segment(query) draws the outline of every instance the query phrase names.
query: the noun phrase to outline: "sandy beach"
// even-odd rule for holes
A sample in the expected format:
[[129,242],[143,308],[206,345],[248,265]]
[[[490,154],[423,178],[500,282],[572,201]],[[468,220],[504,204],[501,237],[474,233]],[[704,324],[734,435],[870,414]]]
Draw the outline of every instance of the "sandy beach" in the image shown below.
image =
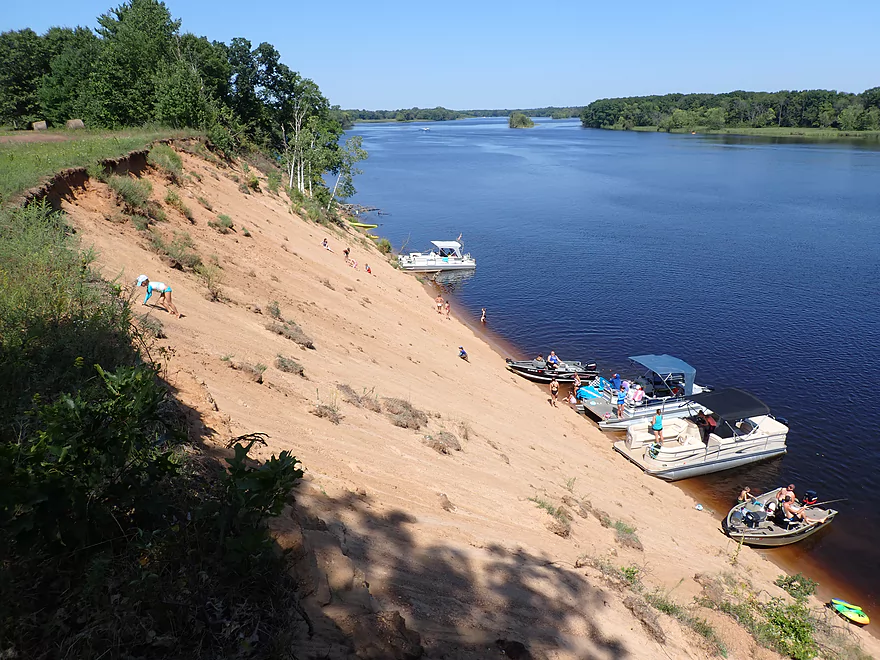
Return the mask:
[[[696,501],[679,487],[644,475],[612,450],[612,439],[565,405],[550,407],[546,391],[508,372],[496,346],[472,321],[436,314],[432,292],[414,277],[393,268],[368,239],[353,230],[321,226],[297,217],[284,195],[243,194],[229,175],[236,173],[182,153],[186,171],[198,175],[180,193],[193,212],[192,223],[171,208],[157,230],[169,239],[177,232],[189,232],[202,259],[222,268],[222,302],[211,302],[199,278],[167,266],[130,223],[114,223],[115,203],[106,185],[95,181],[64,206],[84,245],[95,245],[103,276],[130,286],[141,273],[171,286],[183,319],[140,305],[144,290],[135,291],[137,310],[161,321],[166,335],[152,351],[211,447],[244,433],[265,432],[270,436],[263,456],[288,449],[301,460],[307,473],[289,516],[317,521],[303,533],[320,560],[339,569],[328,573],[328,592],[319,606],[328,618],[350,616],[345,593],[367,589],[367,608],[398,611],[421,638],[427,657],[500,657],[496,640],[517,640],[538,658],[704,658],[713,655],[704,639],[669,615],[658,614],[659,632],[641,618],[635,592],[601,567],[633,567],[646,593],[657,590],[684,607],[716,585],[744,585],[765,597],[788,597],[772,583],[782,571],[756,551],[740,548],[720,532],[721,510],[696,510]],[[693,611],[713,625],[732,658],[775,658],[728,616],[701,606]],[[269,330],[275,303],[282,318],[295,321],[315,344],[311,351]],[[840,625],[870,653],[880,655],[880,643],[866,631]],[[235,231],[223,235],[207,225],[219,212],[231,217]],[[302,365],[303,375],[283,372],[274,366],[280,354]],[[400,399],[416,411],[394,418],[387,399]],[[168,181],[150,173],[154,199],[163,200]],[[637,542],[621,543],[614,522],[634,529]],[[245,365],[267,365],[261,384],[246,376]],[[342,252],[348,246],[358,268],[347,265]],[[466,348],[470,362],[458,359],[458,346]],[[196,196],[210,200],[211,212],[197,202]],[[561,518],[569,518],[568,532],[559,528]],[[563,511],[554,518],[547,507]]]

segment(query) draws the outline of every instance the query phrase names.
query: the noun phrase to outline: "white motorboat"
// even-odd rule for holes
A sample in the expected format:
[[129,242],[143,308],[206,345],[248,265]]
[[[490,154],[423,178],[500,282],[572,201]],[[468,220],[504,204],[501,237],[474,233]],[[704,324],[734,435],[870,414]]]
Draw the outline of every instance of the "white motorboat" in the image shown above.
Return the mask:
[[[805,515],[810,522],[800,520],[792,522],[786,520],[782,508],[777,503],[776,496],[782,488],[778,488],[755,497],[733,507],[724,521],[724,529],[730,538],[750,546],[763,547],[777,547],[792,544],[810,536],[829,524],[838,512],[821,504],[809,504],[805,501],[806,510]],[[776,506],[772,516],[768,510],[768,506]]]
[[581,402],[577,410],[597,420],[599,428],[605,430],[621,430],[650,418],[659,408],[665,418],[685,417],[696,413],[699,409],[686,398],[712,389],[694,383],[696,370],[692,366],[680,359],[666,354],[658,355],[649,354],[629,357],[631,361],[646,370],[643,375],[632,380],[632,385],[626,398],[622,418],[617,415],[617,396],[618,390],[612,382],[599,376],[585,386],[579,389],[576,395]]
[[462,245],[457,241],[432,241],[431,243],[436,249],[426,253],[420,252],[413,252],[406,255],[398,255],[398,262],[401,269],[413,272],[435,272],[457,270],[472,270],[476,268],[476,263],[470,254],[462,254]]
[[640,467],[648,474],[670,481],[728,469],[781,455],[786,452],[787,424],[771,415],[768,406],[752,395],[739,389],[730,388],[691,396],[686,399],[708,412],[705,423],[697,414],[687,418],[663,418],[663,443],[656,443],[650,419],[628,427],[626,440],[614,443],[614,449]]

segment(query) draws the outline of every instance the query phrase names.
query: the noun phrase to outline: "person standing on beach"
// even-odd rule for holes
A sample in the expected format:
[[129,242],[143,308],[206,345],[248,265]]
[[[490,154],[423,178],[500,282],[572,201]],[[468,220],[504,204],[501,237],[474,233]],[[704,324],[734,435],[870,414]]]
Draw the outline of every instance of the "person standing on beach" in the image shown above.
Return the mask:
[[579,390],[582,384],[581,378],[577,372],[575,372],[573,382],[573,389],[575,393]]
[[559,388],[559,384],[557,380],[553,378],[550,383],[551,403],[552,407],[557,407],[558,394]]
[[487,320],[486,317],[486,308],[482,308],[481,311],[481,316],[480,321],[485,324]]
[[438,314],[442,314],[443,300],[442,296],[438,295],[435,299],[436,309]]
[[445,302],[445,309],[446,319],[450,319],[450,304],[448,300],[448,298]]

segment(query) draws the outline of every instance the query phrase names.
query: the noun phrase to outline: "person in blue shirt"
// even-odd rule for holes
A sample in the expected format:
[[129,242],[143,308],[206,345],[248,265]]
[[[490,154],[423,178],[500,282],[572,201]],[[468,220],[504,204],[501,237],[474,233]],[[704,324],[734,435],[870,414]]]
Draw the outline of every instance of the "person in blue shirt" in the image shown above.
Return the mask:
[[622,388],[618,390],[617,397],[617,415],[619,419],[622,419],[624,414],[624,409],[626,398],[627,392]]
[[161,282],[150,281],[146,275],[140,275],[137,279],[137,287],[146,287],[146,294],[142,304],[145,306],[155,291],[158,295],[158,302],[161,307],[178,318],[182,317],[173,303],[172,298],[172,288]]
[[556,356],[555,351],[551,350],[546,362],[548,368],[555,369],[558,367],[560,361],[558,357]]
[[622,380],[619,374],[615,373],[610,381],[614,390],[621,390]]
[[469,361],[468,355],[465,350],[462,346],[459,346],[459,357],[463,360],[465,361]]

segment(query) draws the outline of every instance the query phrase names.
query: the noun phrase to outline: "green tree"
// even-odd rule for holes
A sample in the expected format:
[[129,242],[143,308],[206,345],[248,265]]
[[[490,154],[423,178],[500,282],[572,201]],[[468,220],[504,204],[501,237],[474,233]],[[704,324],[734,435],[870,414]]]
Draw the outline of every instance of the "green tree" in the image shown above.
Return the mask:
[[524,114],[520,112],[513,112],[509,118],[509,128],[529,128],[534,126],[534,122]]
[[130,0],[98,18],[98,32],[103,39],[103,46],[90,81],[88,115],[93,123],[104,126],[123,126],[140,125],[155,118],[155,87],[156,75],[162,66],[171,60],[174,42],[180,23],[172,18],[164,3],[154,0]]
[[838,118],[838,122],[841,130],[850,131],[859,130],[861,127],[861,123],[862,107],[859,105],[852,105],[843,109]]
[[712,108],[709,108],[706,112],[706,124],[709,129],[714,130],[719,130],[724,127],[725,119],[725,113],[723,109],[719,107]]
[[101,44],[94,32],[86,28],[78,27],[69,31],[62,43],[57,53],[50,62],[50,71],[43,77],[39,91],[39,97],[44,116],[52,125],[60,125],[69,119],[81,117],[86,103],[85,91],[97,60],[100,54]]
[[821,104],[818,117],[819,125],[824,128],[830,127],[837,119],[837,115],[831,102],[827,100]]
[[44,45],[40,36],[30,29],[0,33],[0,122],[8,122],[17,127],[39,118],[40,110],[38,90],[41,79],[48,67]]
[[154,77],[155,94],[154,115],[158,122],[176,127],[200,127],[205,124],[209,115],[209,102],[197,70],[181,58],[177,58],[173,62],[160,64]]
[[353,177],[363,172],[356,167],[357,163],[366,159],[369,155],[362,147],[362,137],[357,135],[348,139],[341,150],[340,159],[337,166],[338,170],[337,178],[327,207],[329,211],[334,198],[347,199],[354,195],[356,191],[353,182]]

